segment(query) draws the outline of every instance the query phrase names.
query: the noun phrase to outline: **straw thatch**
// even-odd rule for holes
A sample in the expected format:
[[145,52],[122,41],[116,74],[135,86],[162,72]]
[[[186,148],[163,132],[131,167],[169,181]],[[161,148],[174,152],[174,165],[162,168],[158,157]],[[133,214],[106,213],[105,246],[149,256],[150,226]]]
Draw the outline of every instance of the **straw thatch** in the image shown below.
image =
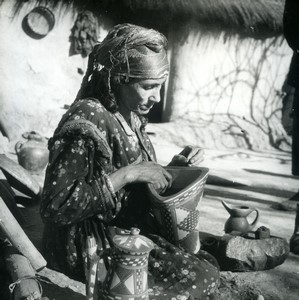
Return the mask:
[[[40,4],[45,4],[54,7],[62,3],[67,6],[71,6],[76,9],[87,9],[91,10],[95,13],[115,16],[126,15],[128,20],[133,15],[148,15],[152,17],[157,16],[156,22],[165,23],[177,22],[188,18],[192,18],[206,27],[215,27],[221,30],[229,30],[234,31],[248,35],[259,36],[257,35],[276,36],[282,34],[282,21],[284,5],[284,0],[84,0],[37,0],[36,2]],[[25,0],[17,1],[19,8]]]
[[195,17],[200,23],[207,24],[214,24],[231,28],[238,28],[243,27],[250,31],[254,30],[267,30],[275,32],[280,32],[282,28],[282,20],[284,4],[284,0],[171,0],[167,1],[163,0],[127,0],[126,3],[132,10],[161,10],[177,16],[182,15]]

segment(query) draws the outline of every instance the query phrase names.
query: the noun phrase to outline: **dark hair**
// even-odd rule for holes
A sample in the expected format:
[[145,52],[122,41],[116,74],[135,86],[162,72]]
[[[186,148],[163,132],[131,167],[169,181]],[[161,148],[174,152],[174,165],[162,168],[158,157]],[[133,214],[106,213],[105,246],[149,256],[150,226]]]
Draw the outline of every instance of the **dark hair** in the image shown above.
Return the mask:
[[76,98],[76,99],[91,98],[89,97],[98,99],[105,108],[110,112],[114,113],[118,110],[118,106],[114,92],[113,92],[117,87],[120,83],[118,79],[113,77],[109,77],[109,73],[105,68],[99,71],[95,70],[92,74],[89,81],[84,85],[81,88]]

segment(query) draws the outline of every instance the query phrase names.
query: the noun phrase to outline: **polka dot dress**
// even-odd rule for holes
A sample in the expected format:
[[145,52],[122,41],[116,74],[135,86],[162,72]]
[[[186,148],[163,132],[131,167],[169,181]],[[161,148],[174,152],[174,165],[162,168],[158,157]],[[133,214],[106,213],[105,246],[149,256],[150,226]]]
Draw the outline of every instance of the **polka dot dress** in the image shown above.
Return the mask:
[[190,254],[180,249],[169,243],[164,239],[158,236],[151,235],[151,239],[156,243],[155,249],[151,251],[149,259],[149,276],[148,280],[150,299],[170,299],[174,300],[191,299],[208,299],[213,295],[219,284],[219,269],[213,257],[206,253]]
[[[50,154],[41,204],[41,215],[45,224],[43,239],[44,254],[50,268],[58,270],[75,279],[84,281],[84,261],[87,251],[85,242],[88,235],[93,234],[97,237],[99,250],[109,246],[104,233],[105,227],[115,220],[122,208],[128,206],[129,200],[133,198],[137,188],[132,189],[126,188],[120,190],[116,195],[109,190],[109,185],[105,180],[105,175],[132,163],[137,163],[143,160],[156,160],[153,147],[146,133],[141,130],[137,132],[134,128],[140,128],[140,119],[133,114],[131,127],[126,123],[120,114],[113,114],[107,111],[99,102],[92,99],[86,99],[75,102],[63,117],[59,125],[49,143]],[[150,299],[207,299],[215,290],[219,281],[219,269],[209,261],[208,257],[200,254],[192,255],[181,250],[157,236],[149,236],[156,244],[155,249],[151,251],[149,259],[149,291]],[[132,211],[136,211],[137,216],[139,211],[136,204],[133,209],[127,210],[132,216]],[[129,226],[129,218],[125,218],[125,225]],[[136,199],[140,205],[140,196]]]

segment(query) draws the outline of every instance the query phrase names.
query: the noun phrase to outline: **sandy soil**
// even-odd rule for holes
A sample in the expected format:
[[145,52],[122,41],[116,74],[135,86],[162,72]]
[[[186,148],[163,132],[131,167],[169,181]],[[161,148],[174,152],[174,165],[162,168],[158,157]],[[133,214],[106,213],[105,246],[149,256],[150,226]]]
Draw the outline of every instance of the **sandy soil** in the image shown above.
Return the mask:
[[[291,165],[290,154],[277,152],[259,153],[242,150],[234,151],[222,151],[206,150],[206,158],[203,165],[210,168],[210,176],[206,186],[201,208],[201,232],[217,235],[224,235],[223,226],[229,215],[220,202],[224,199],[230,203],[238,204],[245,203],[259,209],[260,217],[256,228],[263,225],[269,227],[272,234],[289,240],[294,227],[295,212],[282,211],[277,209],[277,204],[287,199],[297,191],[299,186],[299,181],[290,174]],[[263,295],[264,299],[298,299],[299,289],[299,256],[290,254],[286,261],[281,265],[271,270],[265,271],[240,273],[221,272],[221,286],[217,295],[218,299],[258,299],[258,295]],[[61,300],[68,299],[84,299],[84,285],[71,280],[62,274],[53,271],[46,268],[38,274],[47,280],[42,282],[44,295],[51,299]],[[38,203],[34,203],[28,198],[21,198],[24,207],[20,209],[25,218],[24,229],[37,248],[41,250],[41,240],[42,224],[38,214]],[[174,143],[169,139],[161,138],[158,124],[149,124],[149,130],[156,133],[151,135],[161,164],[166,164],[174,154],[178,153],[181,149],[180,145]],[[42,186],[43,175],[35,176]],[[2,283],[8,278],[2,277]],[[9,156],[14,157],[12,152]]]

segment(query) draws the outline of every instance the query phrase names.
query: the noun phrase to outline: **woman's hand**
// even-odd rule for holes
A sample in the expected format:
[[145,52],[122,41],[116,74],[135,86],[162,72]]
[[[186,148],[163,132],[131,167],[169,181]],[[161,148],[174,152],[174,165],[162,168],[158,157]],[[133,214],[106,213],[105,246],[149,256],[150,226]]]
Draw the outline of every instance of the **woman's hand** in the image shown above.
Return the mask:
[[172,177],[170,173],[165,170],[162,166],[154,162],[142,162],[136,165],[129,166],[127,177],[128,183],[141,182],[149,183],[153,184],[154,188],[162,192],[171,187],[172,183]]
[[203,149],[199,147],[186,146],[182,152],[186,151],[188,153],[186,157],[187,163],[190,166],[198,166],[204,159],[204,149]]
[[204,149],[203,149],[199,147],[186,146],[178,155],[175,155],[169,165],[176,166],[198,166],[204,159]]

